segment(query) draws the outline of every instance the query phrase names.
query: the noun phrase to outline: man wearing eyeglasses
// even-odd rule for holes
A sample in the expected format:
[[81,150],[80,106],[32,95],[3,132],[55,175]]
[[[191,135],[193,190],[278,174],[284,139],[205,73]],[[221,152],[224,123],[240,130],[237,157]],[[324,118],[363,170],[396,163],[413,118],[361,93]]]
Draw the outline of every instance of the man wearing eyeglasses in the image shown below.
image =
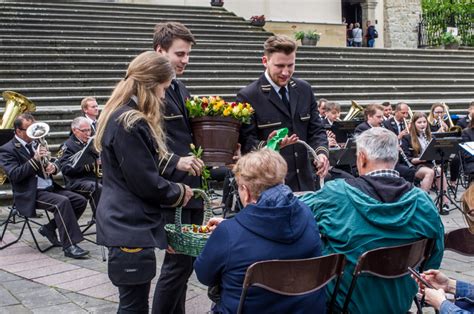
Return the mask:
[[72,122],[71,126],[72,134],[68,140],[63,144],[58,154],[60,167],[63,174],[67,189],[71,190],[87,197],[89,202],[95,218],[95,210],[101,194],[102,186],[97,179],[97,170],[99,162],[99,156],[91,145],[87,145],[92,131],[92,127],[88,119],[84,117],[77,117]]
[[[20,213],[27,217],[35,217],[37,208],[45,209],[54,213],[54,219],[39,229],[39,233],[47,238],[54,246],[62,246],[66,257],[77,258],[84,258],[89,252],[76,245],[84,239],[81,232],[77,221],[85,210],[88,201],[80,195],[64,189],[52,180],[51,175],[59,171],[56,163],[51,162],[46,165],[41,160],[49,154],[46,148],[40,145],[35,146],[33,139],[29,137],[26,130],[36,121],[31,114],[26,113],[19,116],[14,122],[14,138],[0,147],[0,166],[4,168],[12,185],[15,206]],[[56,234],[56,227],[59,231],[60,241],[58,241]]]

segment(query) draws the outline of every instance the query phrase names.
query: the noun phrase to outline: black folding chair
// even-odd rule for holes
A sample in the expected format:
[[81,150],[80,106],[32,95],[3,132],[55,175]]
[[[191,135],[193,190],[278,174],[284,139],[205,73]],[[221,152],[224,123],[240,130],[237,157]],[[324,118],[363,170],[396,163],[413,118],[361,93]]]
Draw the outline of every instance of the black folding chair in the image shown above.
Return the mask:
[[[388,247],[384,247],[368,251],[364,253],[360,256],[353,272],[353,276],[350,287],[347,294],[343,308],[343,313],[348,313],[348,309],[352,294],[355,288],[358,277],[362,274],[366,273],[378,277],[389,279],[399,278],[409,274],[408,267],[415,268],[419,267],[422,268],[424,262],[429,258],[435,241],[431,239],[423,239],[412,243],[396,246]],[[421,313],[421,309],[415,297],[419,313]]]
[[271,260],[258,262],[251,265],[247,270],[244,281],[241,296],[237,313],[242,313],[248,289],[253,286],[259,287],[277,294],[288,296],[299,296],[311,293],[323,287],[332,279],[337,278],[335,286],[328,311],[331,312],[334,306],[335,300],[338,290],[340,278],[342,276],[345,263],[345,256],[341,254],[333,254],[331,255],[305,259],[283,260]]
[[[8,216],[3,225],[3,229],[1,233],[0,239],[0,243],[3,243],[3,239],[6,233],[7,229],[10,224],[22,223],[20,234],[13,240],[0,246],[0,250],[4,249],[18,242],[22,237],[24,233],[26,226],[28,229],[38,250],[42,253],[47,251],[54,247],[54,245],[50,245],[44,248],[41,248],[38,242],[34,232],[32,228],[32,224],[39,226],[42,226],[42,224],[34,220],[34,218],[30,218],[23,215],[18,211],[14,205],[12,207],[8,207],[10,211]],[[49,221],[50,217],[46,210],[46,215]]]

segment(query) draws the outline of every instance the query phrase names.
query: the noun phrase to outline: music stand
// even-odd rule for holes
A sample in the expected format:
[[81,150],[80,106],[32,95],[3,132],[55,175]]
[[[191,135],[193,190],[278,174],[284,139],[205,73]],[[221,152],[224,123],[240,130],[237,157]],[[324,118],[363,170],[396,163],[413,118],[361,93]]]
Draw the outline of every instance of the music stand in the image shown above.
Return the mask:
[[452,154],[456,154],[459,150],[459,143],[461,142],[461,138],[457,137],[443,137],[441,138],[433,138],[425,149],[420,156],[420,160],[427,160],[440,161],[441,174],[440,185],[438,188],[438,195],[435,203],[437,204],[440,214],[447,214],[450,210],[447,211],[443,209],[443,199],[445,195],[454,207],[461,211],[461,208],[450,198],[449,194],[444,192],[444,172],[445,162],[448,157]]
[[336,165],[340,166],[341,165],[348,165],[352,166],[352,165],[356,164],[356,143],[353,139],[349,138],[347,141],[345,146],[338,160],[337,161]]
[[9,141],[14,137],[14,130],[12,129],[0,129],[0,146],[4,145],[5,144]]
[[355,128],[359,125],[361,121],[359,120],[350,120],[348,121],[335,121],[331,127],[331,130],[334,134],[336,138],[336,142],[339,143],[345,143],[349,137],[350,139],[354,133]]

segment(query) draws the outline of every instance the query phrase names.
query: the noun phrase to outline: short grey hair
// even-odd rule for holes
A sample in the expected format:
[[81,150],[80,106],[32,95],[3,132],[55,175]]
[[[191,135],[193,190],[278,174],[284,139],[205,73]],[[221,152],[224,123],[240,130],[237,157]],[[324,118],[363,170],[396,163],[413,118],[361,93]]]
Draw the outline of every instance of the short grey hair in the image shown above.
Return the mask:
[[88,119],[82,116],[74,118],[71,124],[71,129],[79,129],[81,124],[86,123],[90,126],[90,123]]
[[381,127],[374,127],[363,132],[356,137],[357,154],[362,150],[366,153],[369,160],[377,161],[396,164],[397,163],[399,154],[398,149],[398,138],[393,132]]

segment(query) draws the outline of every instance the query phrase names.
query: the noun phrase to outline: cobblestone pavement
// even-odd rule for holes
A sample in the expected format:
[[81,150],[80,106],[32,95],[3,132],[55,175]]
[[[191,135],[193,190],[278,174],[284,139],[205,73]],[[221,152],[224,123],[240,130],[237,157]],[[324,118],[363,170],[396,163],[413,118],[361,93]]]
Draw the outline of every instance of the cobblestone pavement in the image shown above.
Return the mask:
[[[85,241],[80,245],[91,252],[88,259],[76,260],[64,257],[62,250],[58,248],[54,248],[44,253],[38,252],[35,247],[30,232],[26,229],[21,241],[6,249],[0,251],[0,313],[115,313],[117,309],[118,291],[108,280],[106,268],[107,263],[102,261],[100,247],[90,242]],[[441,268],[447,274],[455,278],[474,282],[474,259],[451,252],[445,252]],[[210,303],[206,294],[206,287],[200,284],[194,274],[189,281],[186,305],[187,313],[205,313],[210,309]],[[446,231],[461,228],[466,226],[460,211],[454,210],[447,216],[442,216]],[[4,241],[12,240],[20,231],[21,224],[14,224],[9,226]],[[8,208],[0,206],[0,222],[5,220],[8,214]],[[47,241],[37,233],[37,226],[34,231],[42,246],[47,245]],[[163,251],[156,251],[159,267],[164,257]],[[80,222],[85,224],[91,217],[89,209]],[[150,302],[152,298],[157,276],[153,282],[151,290]],[[92,240],[95,236],[89,236]],[[428,309],[428,313],[434,312]]]

